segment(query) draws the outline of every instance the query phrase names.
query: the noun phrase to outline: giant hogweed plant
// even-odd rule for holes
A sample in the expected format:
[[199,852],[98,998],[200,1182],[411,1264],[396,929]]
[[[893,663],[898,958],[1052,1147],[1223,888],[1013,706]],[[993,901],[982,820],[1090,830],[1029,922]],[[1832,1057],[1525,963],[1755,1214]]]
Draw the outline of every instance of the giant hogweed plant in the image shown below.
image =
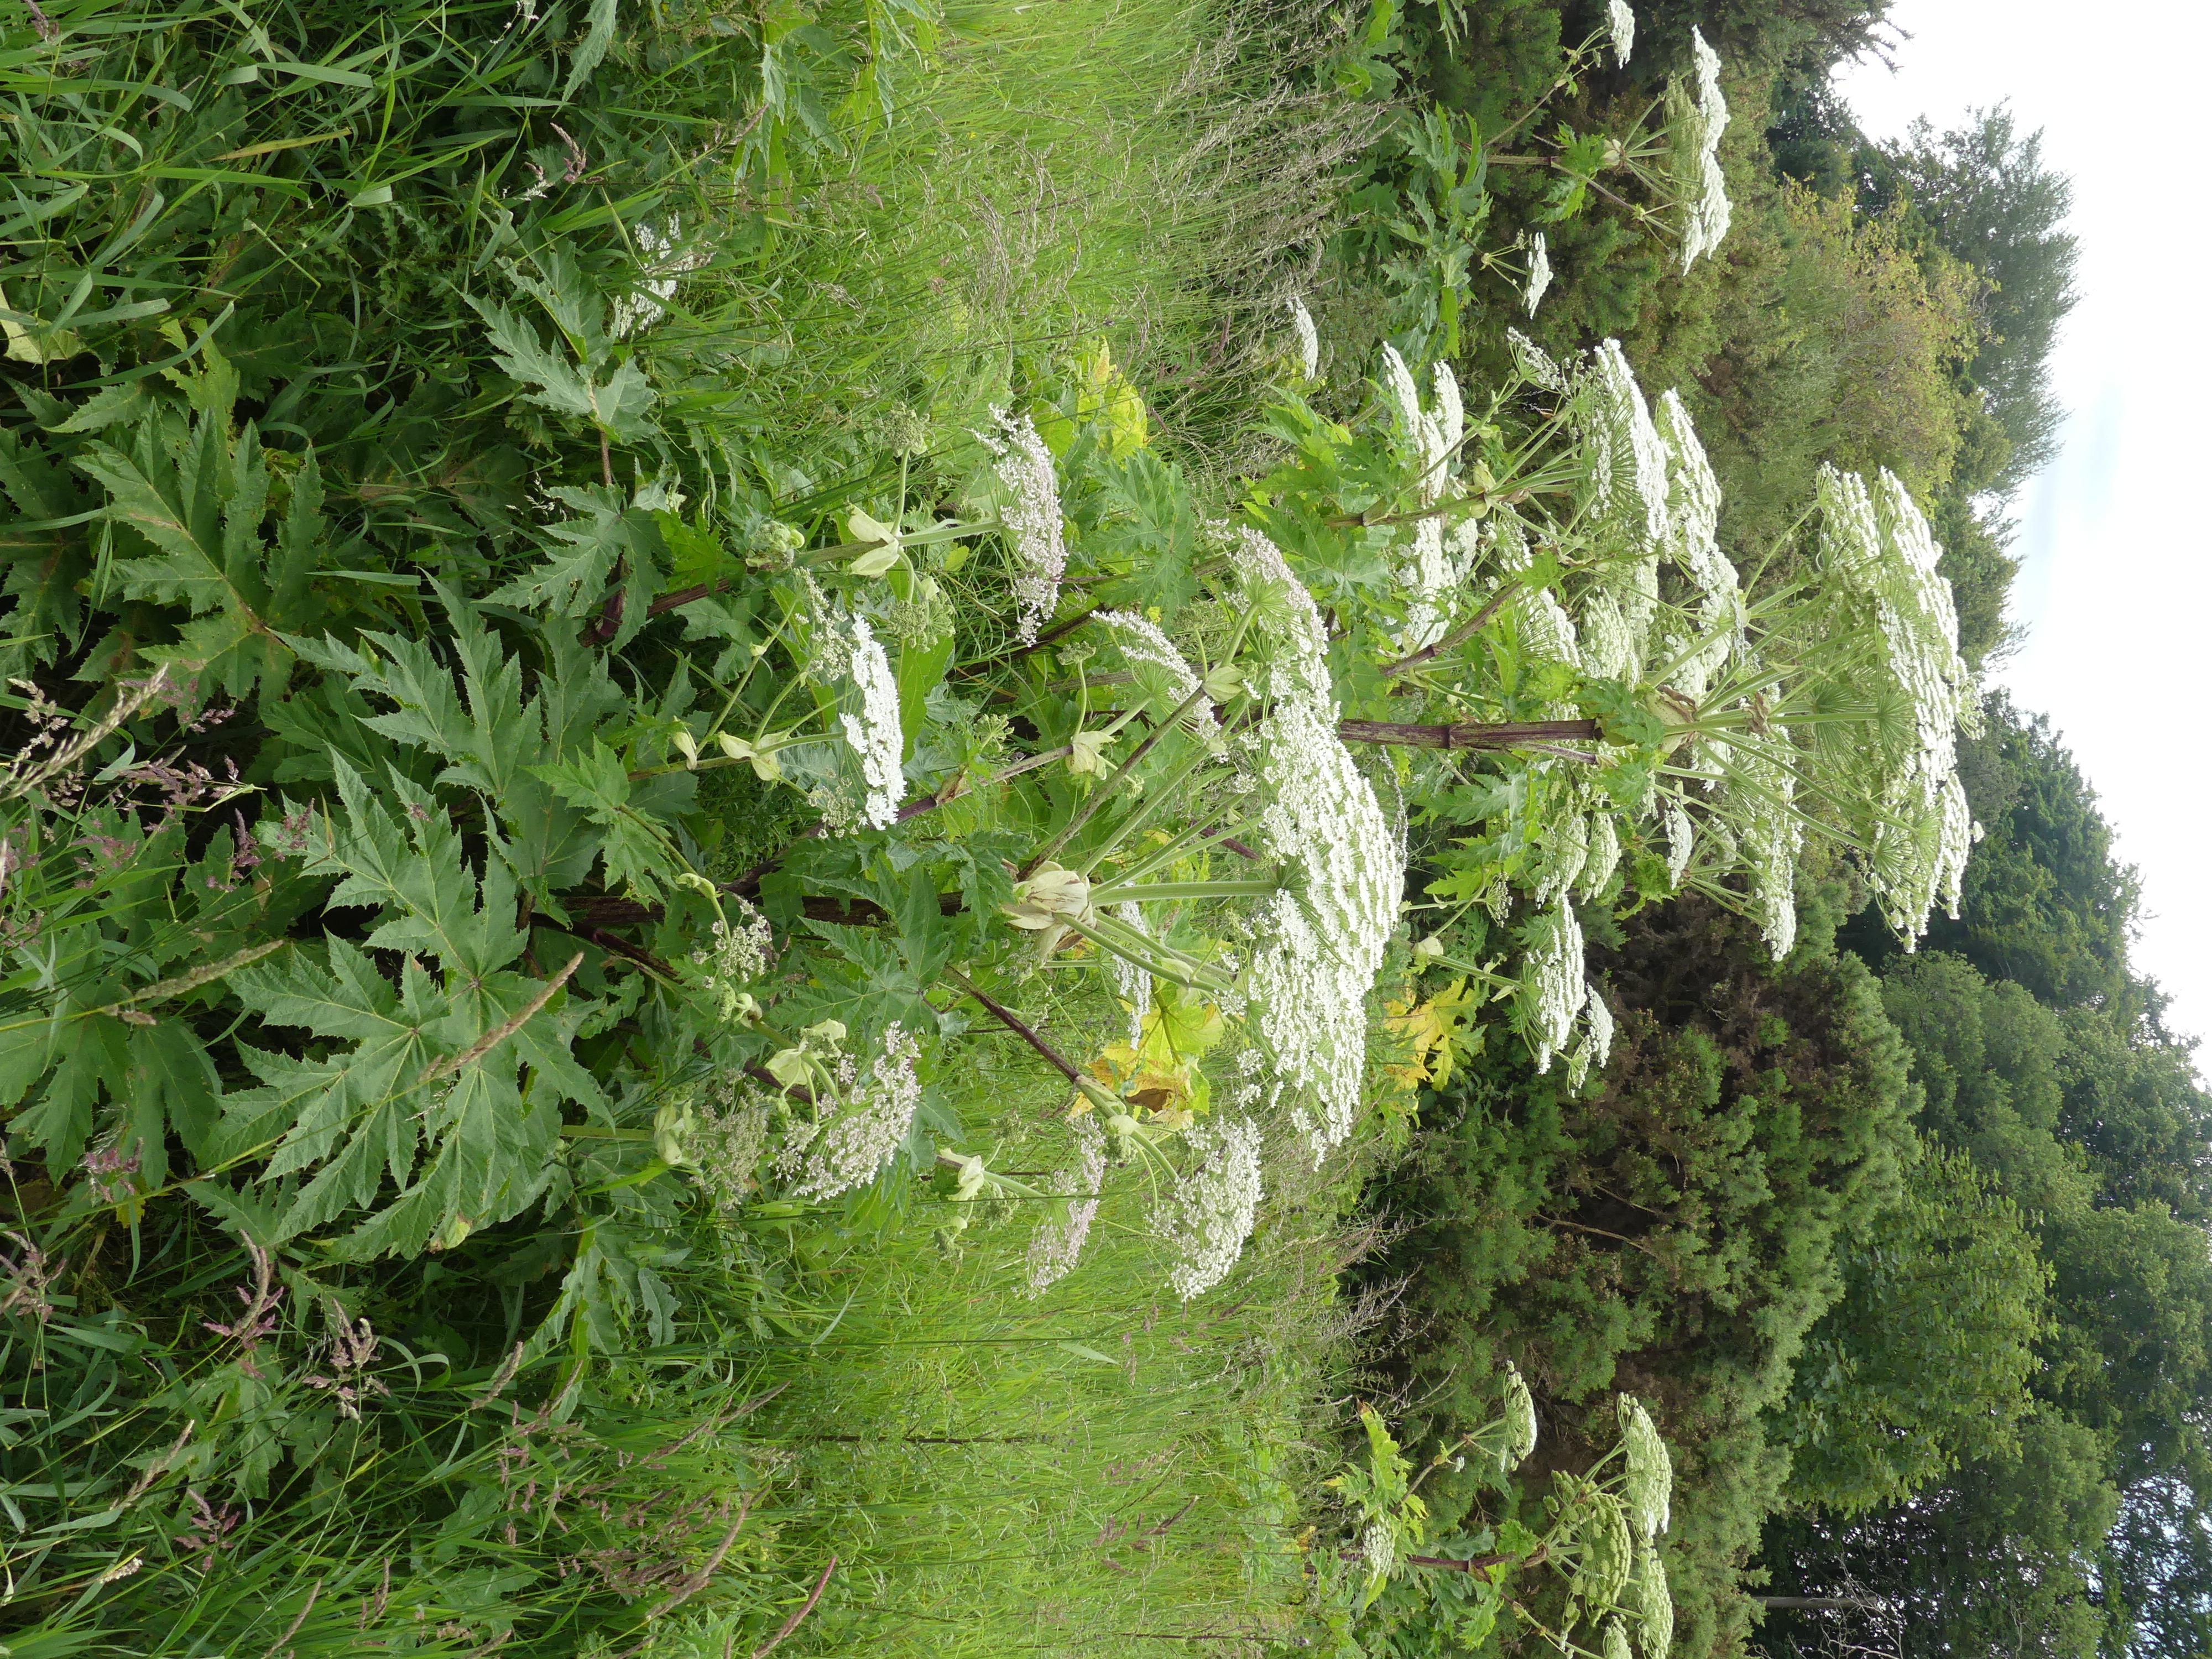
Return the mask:
[[[1369,160],[1369,177],[1350,193],[1340,245],[1350,262],[1373,273],[1393,298],[1384,331],[1404,349],[1450,359],[1460,355],[1465,308],[1535,313],[1554,277],[1545,230],[1528,228],[1508,246],[1490,234],[1492,168],[1528,169],[1543,185],[1527,215],[1531,225],[1556,226],[1592,211],[1612,210],[1656,241],[1675,246],[1682,271],[1719,248],[1733,217],[1717,152],[1729,118],[1720,59],[1697,28],[1691,31],[1692,76],[1668,76],[1662,91],[1612,131],[1579,131],[1563,120],[1541,131],[1543,117],[1556,101],[1581,94],[1592,76],[1626,67],[1635,47],[1636,17],[1626,3],[1610,3],[1601,27],[1562,50],[1553,84],[1509,123],[1486,134],[1472,116],[1437,105],[1401,107]],[[1443,49],[1452,49],[1466,24],[1462,6],[1438,6],[1432,24]],[[1370,27],[1399,49],[1395,4],[1376,5]]]
[[1828,474],[1801,526],[1817,575],[1791,586],[1742,579],[1716,540],[1719,493],[1681,401],[1668,392],[1653,410],[1615,343],[1564,365],[1521,341],[1518,374],[1473,416],[1448,370],[1435,371],[1431,396],[1386,348],[1385,421],[1355,433],[1287,394],[1272,417],[1288,456],[1248,508],[1291,550],[1341,629],[1346,738],[1413,751],[1398,772],[1419,825],[1433,930],[1414,951],[1487,999],[1503,999],[1541,1063],[1567,1049],[1575,1077],[1605,1054],[1611,1016],[1583,978],[1581,908],[1694,888],[1756,917],[1778,958],[1795,942],[1795,871],[1807,851],[1859,866],[1894,928],[1910,942],[1938,902],[1954,906],[1972,827],[1955,775],[1954,733],[1977,719],[1972,679],[1957,653],[1955,617],[1925,520],[1898,481]]
[[[1579,1474],[1555,1469],[1541,1494],[1521,1492],[1511,1477],[1537,1444],[1540,1427],[1527,1384],[1510,1365],[1500,1381],[1499,1415],[1466,1432],[1416,1469],[1372,1407],[1360,1407],[1368,1453],[1328,1483],[1340,1496],[1350,1538],[1346,1547],[1310,1553],[1308,1604],[1340,1654],[1471,1650],[1501,1635],[1526,1634],[1566,1659],[1667,1659],[1674,1638],[1674,1611],[1660,1541],[1671,1523],[1672,1459],[1645,1406],[1627,1394],[1614,1399],[1620,1435],[1615,1447]],[[1472,1462],[1499,1494],[1495,1516],[1447,1536],[1430,1536],[1420,1486],[1440,1468],[1463,1469]]]
[[[252,570],[326,544],[309,454],[276,511],[253,428],[191,405],[225,383],[217,347],[198,375],[76,462],[109,492],[103,520],[161,550],[113,562],[125,596],[202,611],[80,731],[34,687],[28,708],[54,752],[16,768],[11,923],[27,944],[5,1039],[17,1134],[56,1171],[96,1166],[137,1205],[175,1188],[172,1140],[201,1176],[236,1170],[270,1208],[266,1244],[302,1241],[334,1262],[447,1249],[520,1216],[603,1208],[574,1160],[630,1158],[633,1186],[696,1165],[702,1128],[761,1162],[720,1177],[824,1200],[871,1183],[889,1158],[957,1165],[964,1195],[993,1181],[927,1083],[964,999],[1024,1035],[1122,1151],[1170,1181],[1212,1182],[1279,1130],[1323,1156],[1352,1130],[1366,1078],[1367,1000],[1397,927],[1405,854],[1353,743],[1435,753],[1380,779],[1432,819],[1472,829],[1429,890],[1462,939],[1514,922],[1519,976],[1449,957],[1434,933],[1422,951],[1502,996],[1542,1060],[1586,1027],[1575,1064],[1602,1060],[1607,1018],[1583,981],[1574,897],[1616,894],[1624,853],[1646,891],[1694,881],[1758,914],[1778,956],[1790,945],[1790,864],[1808,830],[1856,851],[1904,932],[1955,881],[1966,841],[1948,732],[1971,700],[1923,526],[1900,489],[1823,487],[1824,590],[1748,604],[1711,538],[1712,486],[1677,400],[1654,423],[1614,347],[1571,372],[1528,351],[1529,380],[1557,406],[1510,453],[1495,420],[1472,428],[1496,461],[1459,462],[1470,429],[1448,370],[1429,408],[1393,354],[1377,411],[1356,434],[1285,394],[1275,421],[1296,447],[1231,525],[1195,533],[1182,568],[1114,555],[1143,523],[1130,490],[1182,491],[1171,468],[1115,454],[1091,425],[1056,463],[1028,416],[1003,417],[945,518],[898,501],[848,503],[821,546],[788,530],[747,570],[648,599],[678,545],[713,562],[718,532],[662,478],[548,526],[548,557],[478,602],[434,584],[414,629],[293,635],[259,619]],[[1085,961],[1105,964],[1174,1086],[1078,1068],[992,994],[1026,972]],[[804,794],[816,832],[718,880],[698,785],[718,765]],[[264,732],[252,772],[222,780],[137,744],[164,691],[188,742],[221,691],[258,691]],[[655,1274],[622,1260],[617,1201],[593,1224],[535,1342],[558,1341],[596,1295],[659,1297]],[[1191,1295],[1227,1271],[1257,1192],[1242,1174],[1224,1218],[1177,1187],[1161,1225],[1207,1260],[1176,1275]],[[691,622],[717,648],[711,665],[678,648],[651,686],[607,648],[655,615],[711,601]],[[1031,644],[1087,541],[1109,550],[1052,653]],[[1203,1096],[1172,1035],[1231,1029]],[[1116,599],[1175,584],[1181,642]],[[962,600],[989,624],[990,650],[955,665]],[[167,1003],[227,1018],[230,1048],[210,1048]],[[310,615],[318,582],[295,571],[286,601]],[[989,547],[1002,567],[981,586],[958,578]],[[1179,1176],[1160,1146],[1179,1135],[1195,1166]],[[1018,722],[1034,753],[1000,756]]]

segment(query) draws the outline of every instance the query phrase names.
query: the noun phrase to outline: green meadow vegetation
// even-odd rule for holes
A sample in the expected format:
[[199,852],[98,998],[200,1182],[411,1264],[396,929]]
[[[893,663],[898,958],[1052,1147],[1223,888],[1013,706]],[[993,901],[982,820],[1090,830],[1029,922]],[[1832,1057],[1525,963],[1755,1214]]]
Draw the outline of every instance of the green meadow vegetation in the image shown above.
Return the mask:
[[1981,684],[2009,643],[2006,501],[2056,441],[2043,360],[2069,301],[2064,186],[2004,112],[1885,148],[1858,134],[1827,76],[1883,36],[1865,0],[1294,6],[1271,0],[514,0],[338,6],[28,0],[0,20],[0,1653],[64,1656],[1322,1654],[1354,1656],[2202,1653],[2212,1620],[2203,1420],[2212,1376],[2208,1102],[2156,990],[2128,968],[2135,885],[2058,738]]

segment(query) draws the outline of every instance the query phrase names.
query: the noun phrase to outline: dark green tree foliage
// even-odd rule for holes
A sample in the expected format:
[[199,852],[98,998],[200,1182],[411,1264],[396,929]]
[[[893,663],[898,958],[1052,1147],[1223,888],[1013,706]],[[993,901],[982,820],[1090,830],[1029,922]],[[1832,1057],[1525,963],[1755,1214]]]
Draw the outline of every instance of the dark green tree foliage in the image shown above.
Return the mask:
[[2046,364],[2058,325],[2078,297],[2073,285],[2078,258],[2077,240],[2062,228],[2071,203],[2070,180],[2044,163],[2039,131],[2021,136],[2007,106],[1971,112],[1969,125],[1937,134],[1924,118],[1914,122],[1904,143],[1879,149],[1868,157],[1863,205],[1878,212],[1896,200],[1909,201],[1938,246],[1982,272],[1993,287],[1984,306],[1985,330],[1970,372],[2014,448],[2002,480],[2008,489],[2021,483],[2051,459],[2063,414],[2051,392]]
[[[1911,1156],[1904,1053],[1881,1012],[1877,983],[1855,959],[1824,947],[1815,898],[1807,945],[1777,969],[1753,928],[1703,900],[1687,899],[1638,915],[1601,961],[1622,1024],[1612,1067],[1586,1097],[1507,1056],[1486,1056],[1430,1109],[1436,1127],[1393,1198],[1416,1228],[1388,1266],[1408,1273],[1427,1324],[1406,1358],[1416,1430],[1447,1441],[1486,1411],[1501,1361],[1520,1364],[1539,1395],[1547,1430],[1522,1486],[1534,1490],[1546,1468],[1582,1468],[1611,1440],[1597,1416],[1585,1441],[1580,1425],[1618,1388],[1650,1401],[1682,1473],[1666,1552],[1681,1615],[1681,1653],[1717,1652],[1741,1637],[1748,1607],[1733,1594],[1734,1576],[1786,1474],[1786,1455],[1769,1441],[1759,1414],[1786,1392],[1804,1334],[1839,1293],[1834,1245],[1899,1200],[1900,1164]],[[1440,1525],[1452,1525],[1478,1488],[1471,1473],[1445,1479],[1435,1496]]]
[[[1553,155],[1577,135],[1624,132],[1645,114],[1670,76],[1689,71],[1693,26],[1723,54],[1737,112],[1723,149],[1732,198],[1743,204],[1769,167],[1758,109],[1765,77],[1786,61],[1825,67],[1869,46],[1879,31],[1887,0],[1665,1],[1638,5],[1636,52],[1624,69],[1607,56],[1554,95],[1562,49],[1605,29],[1604,0],[1511,0],[1480,6],[1446,0],[1407,6],[1399,27],[1407,91],[1432,99],[1438,111],[1473,125],[1477,139],[1494,154],[1526,158]],[[1515,287],[1503,272],[1474,270],[1464,286],[1467,313],[1457,348],[1477,380],[1504,368],[1504,324],[1519,325],[1551,349],[1573,350],[1611,335],[1626,340],[1639,362],[1658,356],[1693,365],[1668,377],[1687,381],[1696,359],[1711,349],[1713,292],[1731,255],[1684,274],[1675,245],[1593,197],[1579,211],[1560,212],[1558,174],[1534,166],[1495,164],[1476,177],[1486,194],[1485,249],[1496,251],[1541,230],[1559,279],[1534,319],[1522,314]],[[1369,158],[1372,181],[1392,200],[1408,183],[1386,142]],[[1522,125],[1520,118],[1549,94],[1541,118]]]
[[[1846,1519],[1827,1510],[1799,1511],[1769,1524],[1762,1558],[1772,1595],[1865,1596],[1889,1608],[1903,1659],[1972,1655],[2089,1656],[2110,1649],[2119,1632],[2107,1608],[2100,1606],[2081,1540],[2101,1538],[2115,1514],[2114,1494],[2102,1477],[2102,1449],[2093,1433],[2060,1416],[2039,1413],[2022,1425],[2019,1456],[1999,1463],[1977,1462],[1914,1500]],[[1800,1613],[1771,1614],[1757,1640],[1771,1655],[1830,1652],[1834,1636]]]
[[1866,1232],[1839,1241],[1844,1294],[1809,1335],[1773,1434],[1793,1448],[1790,1487],[1796,1498],[1846,1513],[1907,1498],[1923,1485],[1948,1474],[1963,1456],[2008,1457],[2018,1453],[2020,1424],[2033,1409],[2027,1388],[2045,1314],[2046,1267],[2017,1204],[1999,1194],[1967,1155],[1937,1150],[1922,1161],[1899,1204]]
[[[1795,1513],[1770,1525],[1763,1553],[1778,1593],[1871,1592],[1893,1604],[1911,1654],[1993,1650],[2197,1655],[2212,1622],[2212,1535],[2199,1495],[2212,1485],[2203,1430],[2212,1395],[2212,1267],[2204,1228],[2212,1213],[2212,1102],[2197,1081],[2190,1047],[2164,1029],[2161,996],[2128,973],[2124,947],[2136,903],[2132,874],[2115,865],[2094,795],[2047,727],[1995,701],[1988,732],[1965,755],[1969,796],[1989,831],[1970,865],[1961,920],[1942,931],[1961,951],[1888,958],[1882,1000],[1911,1056],[1921,1134],[1948,1158],[1969,1163],[1989,1197],[1972,1221],[1984,1232],[2012,1217],[2035,1244],[2033,1279],[2012,1269],[2021,1293],[2038,1278],[2049,1285],[2025,1388],[2033,1402],[2005,1432],[1993,1421],[1953,1442],[1956,1468],[1933,1471],[1909,1499],[1863,1506],[1880,1456],[1838,1463],[1839,1437],[1824,1418],[1796,1419],[1811,1437],[1792,1474]],[[1999,1279],[1968,1275],[1940,1321],[1911,1292],[1870,1302],[1855,1319],[1848,1298],[1808,1345],[1808,1359],[1826,1353],[1830,1377],[1801,1364],[1791,1413],[1821,1405],[1822,1390],[1884,1380],[1895,1356],[1989,1310]],[[2018,1340],[2018,1326],[1987,1328],[1976,1350],[1954,1356],[1952,1377],[2004,1369]],[[1760,1639],[1772,1651],[1811,1639],[1797,1614],[1786,1615]],[[1910,1213],[1882,1222],[1885,1237],[1911,1220]],[[1896,1439],[1874,1451],[1896,1462]]]
[[1863,141],[1852,113],[1836,92],[1831,78],[1833,60],[1814,49],[1802,49],[1784,63],[1769,92],[1766,140],[1777,173],[1797,180],[1823,197],[1836,198],[1856,193],[1857,186],[1856,150]]
[[2005,616],[2009,592],[2020,563],[2006,550],[2014,530],[2011,521],[1984,509],[1966,483],[1975,477],[1991,483],[1986,446],[1976,441],[1988,420],[1984,415],[1969,425],[1952,492],[1929,504],[1930,526],[1943,552],[1937,568],[1952,585],[1958,614],[1960,653],[1977,669],[2015,642],[2015,630]]
[[2212,1650],[2212,1508],[2187,1481],[2154,1478],[2140,1482],[2127,1494],[2118,1524],[2110,1535],[2106,1567],[2117,1596],[2133,1613],[2135,1649],[2148,1655],[2197,1656]]

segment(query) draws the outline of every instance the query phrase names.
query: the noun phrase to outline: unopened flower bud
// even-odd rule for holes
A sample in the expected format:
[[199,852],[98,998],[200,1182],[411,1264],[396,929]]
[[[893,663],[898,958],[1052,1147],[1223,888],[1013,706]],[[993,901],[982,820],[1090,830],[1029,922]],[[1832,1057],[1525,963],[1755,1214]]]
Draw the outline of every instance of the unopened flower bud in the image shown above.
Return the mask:
[[1071,752],[1066,763],[1070,775],[1103,776],[1108,769],[1103,751],[1113,740],[1113,733],[1103,731],[1078,732],[1070,740]]
[[855,557],[848,567],[853,574],[868,579],[883,576],[896,565],[901,553],[901,534],[896,527],[882,522],[856,507],[848,514],[848,528],[850,538],[855,543],[878,543],[877,547]]
[[1038,931],[1058,924],[1062,917],[1085,921],[1092,914],[1089,880],[1080,873],[1048,862],[1040,866],[1030,878],[1014,884],[1014,902],[1004,908],[1011,925],[1029,931]]

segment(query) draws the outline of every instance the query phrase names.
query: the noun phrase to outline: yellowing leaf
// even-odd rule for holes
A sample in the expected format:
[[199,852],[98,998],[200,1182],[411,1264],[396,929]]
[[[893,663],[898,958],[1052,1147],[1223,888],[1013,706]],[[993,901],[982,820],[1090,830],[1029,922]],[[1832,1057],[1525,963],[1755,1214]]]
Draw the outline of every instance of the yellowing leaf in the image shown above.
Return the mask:
[[1116,459],[1149,444],[1149,415],[1140,394],[1113,363],[1108,344],[1101,339],[1079,365],[1083,378],[1077,404],[1079,415],[1103,422],[1109,430],[1109,451]]
[[1438,1087],[1449,1080],[1456,1054],[1465,1044],[1465,1012],[1474,1000],[1463,976],[1418,1006],[1407,1000],[1386,1001],[1385,1030],[1407,1044],[1411,1053],[1407,1060],[1383,1065],[1382,1070],[1408,1091],[1424,1083]]

